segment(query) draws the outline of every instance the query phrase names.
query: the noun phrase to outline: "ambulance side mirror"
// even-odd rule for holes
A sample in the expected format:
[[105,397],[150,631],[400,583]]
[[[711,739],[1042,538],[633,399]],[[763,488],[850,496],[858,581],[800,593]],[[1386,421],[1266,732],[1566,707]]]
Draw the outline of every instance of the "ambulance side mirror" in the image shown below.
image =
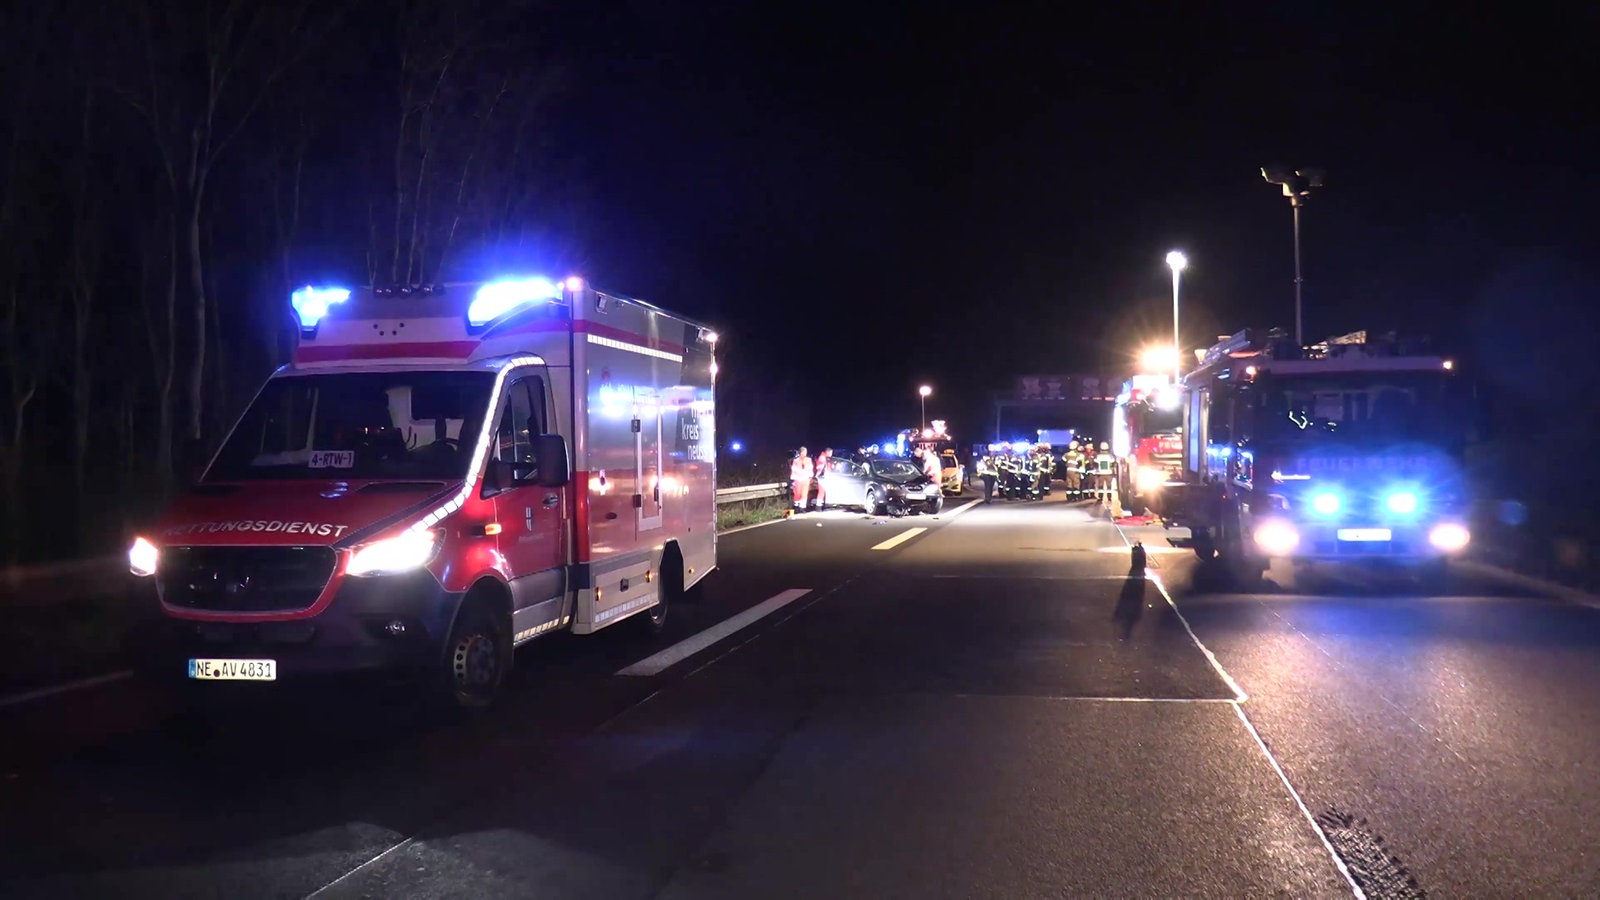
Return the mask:
[[563,487],[571,480],[570,465],[565,439],[559,435],[538,435],[533,438],[533,449],[539,462],[538,468],[530,480],[533,484],[545,487]]

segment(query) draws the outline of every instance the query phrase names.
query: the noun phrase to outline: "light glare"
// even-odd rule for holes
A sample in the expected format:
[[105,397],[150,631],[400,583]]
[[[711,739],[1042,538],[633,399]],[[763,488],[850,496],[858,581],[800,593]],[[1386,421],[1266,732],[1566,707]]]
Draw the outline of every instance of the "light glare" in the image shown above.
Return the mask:
[[501,281],[489,283],[480,287],[468,309],[468,323],[473,327],[479,327],[502,317],[523,306],[542,301],[556,300],[560,298],[560,290],[553,282],[543,278]]
[[1324,515],[1331,515],[1337,513],[1342,505],[1342,500],[1338,494],[1330,492],[1320,492],[1312,497],[1312,506],[1315,511]]
[[128,552],[129,567],[132,574],[140,576],[149,576],[155,574],[159,561],[159,550],[144,537],[140,536],[135,538]]
[[394,537],[372,543],[355,550],[346,569],[347,574],[355,576],[399,572],[417,568],[431,562],[438,548],[439,536],[436,530],[408,530]]
[[1175,272],[1181,272],[1186,268],[1187,264],[1186,256],[1181,251],[1173,250],[1166,255],[1166,263]]
[[351,293],[349,289],[334,287],[317,287],[308,285],[294,291],[291,296],[291,304],[304,331],[314,329],[333,305],[347,301]]

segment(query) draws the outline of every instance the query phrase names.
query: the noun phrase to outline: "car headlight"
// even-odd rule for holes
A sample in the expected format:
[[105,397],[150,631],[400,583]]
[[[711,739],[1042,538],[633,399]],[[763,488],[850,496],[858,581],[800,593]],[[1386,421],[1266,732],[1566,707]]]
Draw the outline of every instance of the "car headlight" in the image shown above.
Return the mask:
[[1299,536],[1295,527],[1284,519],[1268,519],[1255,528],[1253,538],[1258,547],[1269,556],[1286,556],[1298,546]]
[[144,537],[140,536],[135,538],[128,551],[129,568],[132,574],[139,576],[150,576],[156,573],[159,561],[159,549]]
[[433,561],[440,547],[440,534],[438,530],[408,531],[396,536],[364,545],[355,549],[346,568],[346,574],[356,576],[396,573],[419,568]]

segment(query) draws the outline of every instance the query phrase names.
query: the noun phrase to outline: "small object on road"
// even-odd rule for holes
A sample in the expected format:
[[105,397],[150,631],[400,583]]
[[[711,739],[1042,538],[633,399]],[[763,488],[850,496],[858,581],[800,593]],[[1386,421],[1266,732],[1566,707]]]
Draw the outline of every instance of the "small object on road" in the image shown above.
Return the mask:
[[1147,552],[1141,542],[1137,542],[1132,545],[1130,553],[1130,573],[1136,572],[1141,573],[1145,571],[1147,562]]

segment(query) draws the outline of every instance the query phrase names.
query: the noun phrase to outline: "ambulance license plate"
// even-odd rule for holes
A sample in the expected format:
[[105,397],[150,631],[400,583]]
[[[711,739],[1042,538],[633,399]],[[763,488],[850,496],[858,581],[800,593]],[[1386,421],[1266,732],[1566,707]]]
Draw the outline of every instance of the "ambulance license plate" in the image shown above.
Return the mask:
[[188,665],[188,678],[199,680],[223,680],[276,681],[276,664],[274,660],[218,659],[190,659]]
[[1363,542],[1387,542],[1392,540],[1392,533],[1390,529],[1382,528],[1347,528],[1337,530],[1337,537],[1340,541]]

